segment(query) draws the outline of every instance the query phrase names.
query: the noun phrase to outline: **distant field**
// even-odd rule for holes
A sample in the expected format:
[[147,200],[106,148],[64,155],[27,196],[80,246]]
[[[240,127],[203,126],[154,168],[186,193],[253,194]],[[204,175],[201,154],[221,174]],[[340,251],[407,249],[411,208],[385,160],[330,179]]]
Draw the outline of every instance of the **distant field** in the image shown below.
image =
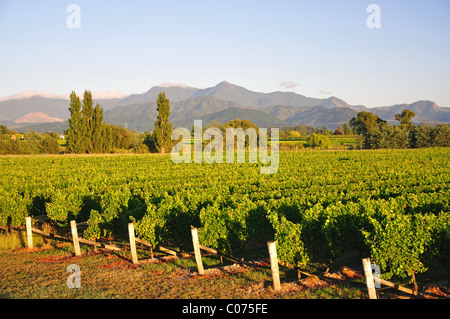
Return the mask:
[[[330,140],[331,144],[331,149],[335,148],[335,146],[343,146],[347,149],[349,146],[353,146],[357,144],[359,137],[353,135],[349,136],[335,135],[329,135],[327,136]],[[293,138],[279,138],[279,146],[287,145],[291,145],[293,146],[297,145],[301,145],[304,147],[308,147],[307,139],[308,141],[308,135],[303,137]],[[191,139],[191,144],[194,144],[194,139]],[[271,144],[271,142],[269,139],[268,143]],[[341,149],[343,148],[338,148]]]
[[[332,149],[336,146],[343,146],[347,148],[350,146],[353,146],[357,144],[359,137],[357,136],[347,136],[331,135],[326,136],[330,139],[331,144],[330,148]],[[280,142],[280,146],[288,144],[295,145],[302,145],[305,147],[309,146],[307,142],[308,138],[306,135],[305,137],[295,138],[290,138],[280,139],[279,142]]]

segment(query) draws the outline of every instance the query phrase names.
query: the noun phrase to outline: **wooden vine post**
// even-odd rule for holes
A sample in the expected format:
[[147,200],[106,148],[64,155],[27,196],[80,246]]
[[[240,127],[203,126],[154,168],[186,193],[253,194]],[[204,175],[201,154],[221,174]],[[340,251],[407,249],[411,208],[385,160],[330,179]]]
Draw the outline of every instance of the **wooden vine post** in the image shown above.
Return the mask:
[[368,289],[369,299],[377,299],[374,281],[374,278],[371,265],[370,258],[366,258],[362,260],[363,264],[363,267],[366,280],[367,287]]
[[136,248],[135,234],[134,229],[134,225],[133,223],[129,223],[128,226],[129,237],[131,254],[132,256],[132,260],[133,264],[138,264],[138,260]]
[[279,274],[278,261],[276,247],[276,242],[274,241],[268,241],[267,244],[270,258],[271,268],[273,280],[274,287],[274,291],[277,292],[281,290]]
[[193,244],[195,257],[199,274],[202,275],[204,274],[204,270],[202,262],[200,248],[199,244],[197,228],[193,227],[192,226],[191,231]]
[[28,249],[32,249],[33,247],[32,227],[32,221],[31,217],[26,217],[26,227],[27,243]]
[[81,253],[79,241],[77,229],[76,222],[77,221],[73,220],[70,223],[71,227],[71,231],[73,242],[75,254],[77,256],[81,256]]

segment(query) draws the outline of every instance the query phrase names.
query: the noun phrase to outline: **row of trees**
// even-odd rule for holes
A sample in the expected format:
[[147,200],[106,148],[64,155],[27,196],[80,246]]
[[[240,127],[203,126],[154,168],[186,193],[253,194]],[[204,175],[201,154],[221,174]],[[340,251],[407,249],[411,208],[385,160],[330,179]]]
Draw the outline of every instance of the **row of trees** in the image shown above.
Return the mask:
[[284,138],[296,138],[304,136],[311,136],[312,134],[329,135],[356,135],[355,131],[350,127],[348,123],[344,123],[343,126],[337,126],[337,129],[332,130],[324,126],[322,127],[314,127],[302,125],[280,127],[280,132],[279,137],[283,139]]
[[66,151],[69,153],[82,154],[103,153],[116,152],[121,150],[132,151],[138,153],[144,153],[154,148],[154,143],[151,134],[147,132],[140,135],[136,132],[120,126],[111,125],[104,122],[103,115],[103,110],[98,102],[94,108],[91,92],[85,90],[82,103],[74,91],[70,96],[70,117],[68,121],[69,127],[65,135],[67,142]]
[[57,154],[61,151],[58,141],[60,137],[57,133],[48,133],[42,134],[32,131],[22,134],[19,133],[13,130],[8,130],[3,124],[0,128],[0,155],[12,155],[35,154]]
[[65,153],[65,152],[77,154],[119,152],[123,151],[128,152],[144,153],[155,150],[152,134],[148,132],[141,134],[122,127],[104,123],[103,118],[103,110],[98,103],[94,106],[91,92],[85,91],[83,97],[83,102],[73,91],[70,96],[70,117],[68,121],[70,127],[65,133],[66,142],[60,138],[59,133],[40,133],[29,130],[25,133],[19,133],[13,130],[9,130],[6,126],[0,126],[0,155],[54,154]]
[[450,147],[450,126],[446,124],[431,125],[427,125],[423,123],[419,125],[414,125],[411,120],[415,117],[415,113],[409,110],[403,110],[401,114],[398,114],[394,117],[401,123],[398,125],[391,125],[374,114],[366,111],[360,112],[356,116],[350,120],[350,125],[361,138],[361,147],[365,149],[396,148],[402,148],[446,147]]
[[92,93],[85,90],[82,105],[79,98],[73,90],[70,96],[70,105],[69,109],[70,113],[69,124],[69,128],[66,135],[67,143],[67,151],[70,153],[82,154],[80,153],[104,153],[109,152],[113,144],[111,139],[112,135],[112,128],[103,122],[103,110],[98,103],[93,107]]
[[[5,127],[0,126],[0,155],[25,155],[48,154],[58,154],[68,152],[63,139],[55,132],[40,133],[30,130],[25,133],[19,133],[14,130],[9,130]],[[109,140],[112,140],[112,147],[109,152],[127,152],[144,153],[149,152],[149,146],[152,145],[152,135],[148,132],[141,134],[119,126],[115,126],[107,125],[111,134]]]

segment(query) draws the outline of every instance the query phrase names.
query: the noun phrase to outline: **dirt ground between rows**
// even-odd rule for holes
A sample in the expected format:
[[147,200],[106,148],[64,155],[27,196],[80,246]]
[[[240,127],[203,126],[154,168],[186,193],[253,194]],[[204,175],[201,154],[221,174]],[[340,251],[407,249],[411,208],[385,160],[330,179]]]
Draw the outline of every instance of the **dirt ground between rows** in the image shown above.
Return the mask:
[[[311,290],[312,291],[328,287],[335,287],[344,284],[351,284],[356,281],[362,282],[364,278],[361,269],[354,269],[344,266],[339,269],[317,274],[305,275],[298,272],[298,278],[281,278],[281,289],[280,294]],[[97,266],[101,269],[108,269],[129,271],[131,272],[146,265],[170,263],[177,259],[177,257],[171,256],[167,256],[151,259],[140,260],[139,266],[132,264],[130,260],[105,251],[100,250],[95,252],[90,252],[81,256],[74,256],[70,253],[62,255],[52,255],[34,259],[34,262],[42,264],[71,263],[75,263],[80,260],[89,256],[103,256],[105,262]],[[244,265],[234,264],[230,265],[210,268],[205,269],[205,275],[199,275],[194,269],[180,269],[173,271],[170,275],[173,279],[180,280],[201,280],[216,279],[265,268],[270,268],[270,262],[268,258],[249,261]],[[383,292],[381,298],[392,299],[450,299],[450,292],[448,280],[442,279],[440,280],[431,282],[419,286],[419,296],[413,296],[399,292],[390,288],[383,288],[377,291]],[[272,289],[270,281],[260,281],[249,285],[247,289],[247,294],[259,293]],[[49,247],[43,247],[30,250],[25,248],[15,249],[13,253],[25,254],[29,254],[49,249]],[[153,274],[158,275],[166,271],[161,270],[157,270]],[[366,294],[365,288],[360,293]]]

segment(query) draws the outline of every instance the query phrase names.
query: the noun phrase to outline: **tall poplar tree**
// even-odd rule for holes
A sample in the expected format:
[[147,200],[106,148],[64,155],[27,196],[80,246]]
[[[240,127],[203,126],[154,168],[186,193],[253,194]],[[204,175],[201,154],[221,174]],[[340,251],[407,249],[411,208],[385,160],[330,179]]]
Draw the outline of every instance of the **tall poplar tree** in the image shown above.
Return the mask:
[[106,134],[106,126],[103,122],[103,110],[98,103],[97,103],[93,113],[91,124],[92,124],[92,130],[91,137],[93,149],[92,150],[93,153],[103,153],[109,151]]
[[69,129],[67,132],[67,150],[71,153],[100,153],[109,152],[111,145],[111,138],[107,134],[111,134],[111,130],[103,121],[103,110],[97,102],[95,108],[93,108],[92,92],[86,91],[84,93],[83,104],[73,90],[69,98],[71,100],[69,109],[70,113],[69,124]]
[[68,121],[69,125],[69,128],[66,135],[67,144],[67,148],[68,152],[73,153],[85,153],[85,149],[82,143],[84,132],[82,125],[81,103],[79,98],[73,90],[70,96],[70,105],[69,109],[70,113],[70,117]]
[[161,92],[156,100],[157,104],[157,108],[158,114],[155,124],[154,139],[156,148],[159,153],[163,154],[170,149],[172,142],[171,138],[172,130],[172,124],[169,122],[170,110],[169,100],[166,97],[164,92]]
[[86,90],[84,93],[83,103],[81,112],[82,114],[82,125],[84,129],[85,134],[82,143],[84,146],[87,153],[92,153],[93,149],[92,134],[94,130],[94,124],[93,118],[94,112],[92,96],[91,92]]

